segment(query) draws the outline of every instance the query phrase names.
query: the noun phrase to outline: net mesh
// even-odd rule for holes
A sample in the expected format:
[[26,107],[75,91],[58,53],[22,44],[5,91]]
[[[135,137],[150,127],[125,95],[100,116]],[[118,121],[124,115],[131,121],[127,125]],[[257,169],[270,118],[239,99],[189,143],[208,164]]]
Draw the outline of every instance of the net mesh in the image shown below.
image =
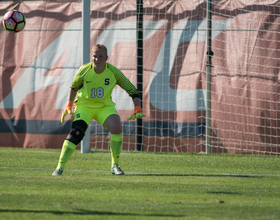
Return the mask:
[[[275,1],[264,1],[256,3],[255,1],[212,1],[211,7],[212,17],[212,50],[214,54],[212,59],[211,80],[211,152],[231,153],[278,154],[279,114],[279,67],[279,3]],[[206,16],[207,12],[206,1],[143,1],[143,29],[144,71],[143,109],[147,116],[144,120],[143,127],[143,149],[149,151],[172,152],[205,152],[206,100],[206,53],[207,23]],[[132,82],[136,85],[136,1],[92,1],[92,7],[99,5],[98,13],[93,10],[98,19],[107,19],[111,25],[106,24],[101,35],[114,29],[114,34],[109,34],[115,43],[112,47],[109,62],[121,69]],[[135,150],[135,141],[136,123],[123,122],[124,136],[124,149]],[[98,143],[96,136],[91,142],[92,146],[105,148],[109,149],[108,144],[109,137],[103,136]],[[124,120],[133,109],[125,109],[117,104],[121,116]],[[129,97],[125,97],[124,103],[129,103]],[[108,12],[113,10],[112,14]]]
[[[212,153],[261,154],[279,155],[280,100],[279,95],[280,65],[280,4],[278,0],[241,0],[229,1],[221,0],[211,1],[211,24],[212,46],[211,91],[206,90],[206,77],[207,1],[198,0],[191,1],[181,0],[145,0],[141,1],[131,0],[91,0],[90,5],[91,21],[90,38],[90,47],[98,43],[106,45],[109,56],[108,62],[120,69],[134,85],[143,84],[143,99],[142,108],[146,116],[143,120],[142,135],[142,147],[144,151],[165,152],[206,152],[206,98],[209,91],[211,95],[210,149]],[[74,75],[82,63],[82,24],[81,19],[82,1],[63,1],[0,1],[0,11],[3,15],[7,10],[18,9],[24,13],[27,20],[25,29],[16,35],[10,35],[0,26],[0,40],[4,46],[0,48],[0,68],[1,74],[0,108],[1,118],[0,133],[3,146],[48,147],[60,147],[71,126],[70,118],[61,126],[59,119],[62,110],[65,106],[70,84]],[[132,114],[134,106],[131,98],[117,85],[111,96],[121,117],[124,137],[123,150],[136,151],[138,124],[134,121],[125,120]],[[90,148],[109,149],[110,134],[97,122],[92,121],[90,125]],[[140,59],[137,58],[137,34],[140,30],[143,34],[143,82],[137,82],[137,66]],[[143,8],[143,27],[137,25],[137,7],[140,3]]]

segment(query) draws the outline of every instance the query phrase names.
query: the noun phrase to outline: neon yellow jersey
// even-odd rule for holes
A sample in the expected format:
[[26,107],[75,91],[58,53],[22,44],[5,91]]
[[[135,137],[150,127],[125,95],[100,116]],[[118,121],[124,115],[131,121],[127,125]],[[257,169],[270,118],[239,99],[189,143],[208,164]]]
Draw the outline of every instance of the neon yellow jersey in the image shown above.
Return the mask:
[[78,91],[78,96],[76,104],[82,104],[87,107],[93,108],[97,108],[116,104],[112,100],[111,94],[115,85],[118,85],[127,92],[129,96],[133,98],[135,97],[139,97],[139,92],[135,87],[125,76],[119,69],[108,63],[106,64],[106,68],[102,73],[98,74],[94,71],[94,65],[92,62],[81,66],[75,76],[72,82],[71,87],[73,90]]

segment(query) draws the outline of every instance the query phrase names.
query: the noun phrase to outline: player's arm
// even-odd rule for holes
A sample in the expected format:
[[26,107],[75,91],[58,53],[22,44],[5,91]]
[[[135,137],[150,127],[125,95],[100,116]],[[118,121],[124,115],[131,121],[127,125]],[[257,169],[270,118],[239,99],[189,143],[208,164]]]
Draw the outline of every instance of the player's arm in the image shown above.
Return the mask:
[[71,84],[70,90],[69,92],[67,105],[62,113],[61,119],[61,123],[63,123],[65,118],[67,114],[73,114],[72,110],[73,106],[73,103],[79,89],[82,88],[83,84],[84,78],[87,72],[91,69],[92,65],[92,63],[88,63],[80,67],[73,80]]
[[135,86],[125,77],[123,73],[120,72],[119,75],[117,82],[118,84],[122,88],[128,93],[130,97],[132,97],[134,105],[134,110],[133,114],[126,120],[133,120],[137,118],[141,118],[146,116],[146,115],[142,113],[141,104],[140,94],[139,93]]
[[111,65],[109,65],[109,69],[113,72],[116,78],[117,84],[128,93],[129,96],[132,97],[134,105],[134,110],[133,114],[126,120],[133,120],[136,118],[141,118],[146,116],[146,115],[142,113],[141,104],[140,94],[139,93],[135,86],[131,83],[121,71],[115,67]]
[[137,106],[141,106],[141,101],[140,97],[135,97],[133,100],[134,106],[136,107]]

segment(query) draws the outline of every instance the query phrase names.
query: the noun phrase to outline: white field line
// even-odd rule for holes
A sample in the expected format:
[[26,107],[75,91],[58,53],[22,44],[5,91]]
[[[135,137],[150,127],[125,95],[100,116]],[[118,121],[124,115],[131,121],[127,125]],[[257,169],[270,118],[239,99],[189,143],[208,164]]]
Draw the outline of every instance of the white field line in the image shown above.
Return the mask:
[[[201,154],[195,155],[181,155],[183,154],[178,155],[174,154],[170,155],[166,154],[159,154],[155,153],[147,154],[133,151],[133,153],[125,152],[120,154],[125,155],[133,155],[152,156],[160,156],[167,157],[165,156],[172,157],[193,157],[197,156],[200,157],[207,156],[207,154],[203,154],[203,156],[199,155]],[[244,159],[251,159],[262,160],[260,159],[269,160],[280,160],[280,157],[274,157],[276,158],[268,157],[256,157],[258,156],[257,154],[255,158],[253,154],[252,157],[243,157],[241,156],[237,158]],[[30,153],[38,153],[49,154],[47,153],[54,154],[60,154],[60,151],[40,151],[28,150],[24,151],[23,149],[23,152]],[[106,154],[110,154],[110,152],[96,152],[92,151],[91,153]],[[0,152],[9,152],[12,150],[4,149],[2,150],[0,146]],[[210,157],[215,158],[222,158],[218,156],[213,156],[209,155]]]
[[[52,168],[31,168],[25,167],[27,168],[19,167],[0,167],[0,169],[4,169],[17,170],[45,170],[49,171],[47,170],[53,171],[56,169]],[[108,171],[94,170],[78,169],[66,169],[63,171],[72,172],[83,172],[100,173],[110,173],[109,169]],[[126,172],[124,173],[137,174],[141,174],[139,171],[138,173],[132,172]]]
[[[160,176],[160,175],[164,176],[168,176],[169,175],[174,176],[178,175],[179,176],[225,176],[230,177],[228,176],[237,177],[280,177],[280,174],[251,174],[231,173],[177,173],[179,174],[173,173],[153,173],[133,172],[127,172],[127,171],[124,173],[129,174],[135,174],[151,176],[155,175]],[[13,167],[0,167],[0,169],[20,170],[41,170],[54,171],[54,169],[48,168],[31,168]],[[65,169],[65,171],[70,172],[81,172],[100,173],[110,173],[110,171],[93,170],[71,169]]]

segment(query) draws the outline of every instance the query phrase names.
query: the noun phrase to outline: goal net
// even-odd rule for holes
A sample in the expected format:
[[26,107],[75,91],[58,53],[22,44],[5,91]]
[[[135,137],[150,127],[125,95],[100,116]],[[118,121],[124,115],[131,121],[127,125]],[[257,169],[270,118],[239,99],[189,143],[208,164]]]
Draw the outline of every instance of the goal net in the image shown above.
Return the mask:
[[[146,116],[142,121],[126,121],[134,109],[132,99],[118,86],[113,90],[112,98],[121,117],[124,138],[123,150],[136,151],[139,145],[143,151],[162,152],[209,152],[206,143],[212,153],[263,154],[280,155],[280,149],[280,17],[280,4],[278,0],[237,0],[233,1],[219,0],[206,1],[200,0],[189,1],[185,0],[88,0],[90,16],[90,48],[97,43],[106,45],[109,57],[108,62],[120,69],[133,84],[139,89],[142,96],[142,108]],[[82,16],[83,1],[66,0],[44,1],[0,1],[0,14],[4,15],[9,10],[17,9],[26,16],[26,25],[24,30],[16,34],[7,32],[0,24],[0,50],[0,146],[47,148],[60,148],[71,128],[71,117],[67,116],[64,123],[60,123],[60,117],[68,98],[69,87],[78,69],[83,62],[82,55],[83,29]],[[110,134],[97,122],[93,120],[89,128],[89,137],[90,149],[100,149],[109,150]],[[211,36],[212,64],[207,63],[207,40]],[[211,29],[207,24],[211,20]]]
[[[211,20],[212,50],[214,54],[212,58],[211,79],[211,107],[210,142],[211,152],[228,153],[269,154],[279,154],[280,150],[279,126],[280,122],[279,74],[280,54],[280,5],[278,1],[238,1],[211,1]],[[142,146],[144,151],[169,152],[205,152],[206,108],[206,77],[207,1],[149,1],[143,0],[143,110],[146,116],[143,120]],[[109,48],[109,62],[117,67],[136,85],[137,80],[137,35],[137,5],[140,1],[125,1],[106,0],[91,2],[91,38],[93,43],[103,43]],[[136,150],[137,122],[127,122],[126,118],[133,112],[132,100],[118,87],[114,90],[113,97],[122,120],[124,139],[123,150]],[[91,148],[109,149],[109,134],[97,123],[93,121],[90,128],[91,138]]]

